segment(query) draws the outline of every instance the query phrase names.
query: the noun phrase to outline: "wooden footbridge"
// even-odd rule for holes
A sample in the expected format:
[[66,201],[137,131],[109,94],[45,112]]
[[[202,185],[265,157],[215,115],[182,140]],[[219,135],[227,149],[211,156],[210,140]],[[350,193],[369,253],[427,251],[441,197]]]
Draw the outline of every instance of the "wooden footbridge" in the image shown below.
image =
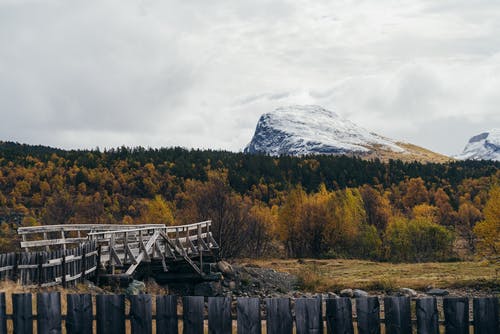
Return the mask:
[[164,281],[195,279],[203,280],[213,277],[211,270],[218,259],[219,246],[214,239],[211,232],[211,221],[206,221],[193,224],[177,226],[168,226],[161,224],[129,225],[81,224],[50,225],[18,228],[18,234],[22,237],[21,248],[26,252],[43,250],[47,252],[70,249],[85,244],[95,245],[97,253],[98,276],[102,278],[126,278],[148,274],[154,276],[157,280]]

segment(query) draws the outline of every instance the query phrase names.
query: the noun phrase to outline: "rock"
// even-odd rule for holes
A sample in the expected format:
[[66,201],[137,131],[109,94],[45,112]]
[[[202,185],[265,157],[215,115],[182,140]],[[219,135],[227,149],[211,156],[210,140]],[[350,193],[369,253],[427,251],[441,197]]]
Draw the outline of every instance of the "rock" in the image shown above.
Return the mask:
[[222,287],[220,283],[221,282],[204,282],[196,285],[195,284],[194,291],[194,295],[197,296],[202,296],[211,297],[219,295],[223,294],[222,293]]
[[347,297],[352,298],[354,295],[354,293],[352,289],[344,289],[340,291],[340,296],[343,297]]
[[355,289],[353,292],[354,297],[357,298],[367,297],[369,296],[368,292],[364,291],[365,290]]
[[417,297],[418,293],[414,290],[410,288],[401,288],[399,291],[401,294],[406,296],[413,297]]
[[227,276],[232,277],[234,274],[234,270],[231,265],[227,262],[222,260],[217,263],[217,267],[221,273],[222,273]]
[[230,281],[229,284],[229,286],[228,286],[230,290],[235,290],[236,288],[236,282],[234,281]]
[[436,296],[444,296],[449,295],[449,292],[446,290],[444,289],[434,288],[427,291],[426,292],[427,295]]
[[133,280],[128,286],[125,291],[126,294],[129,295],[137,295],[141,293],[145,292],[146,286],[144,282],[136,280]]

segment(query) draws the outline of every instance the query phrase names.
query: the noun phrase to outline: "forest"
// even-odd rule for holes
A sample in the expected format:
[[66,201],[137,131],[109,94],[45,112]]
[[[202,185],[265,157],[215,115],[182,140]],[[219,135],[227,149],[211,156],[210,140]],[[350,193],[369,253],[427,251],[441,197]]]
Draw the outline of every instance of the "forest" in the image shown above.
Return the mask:
[[497,262],[500,248],[500,163],[491,161],[452,161],[446,164],[370,160],[344,156],[275,157],[208,150],[190,150],[182,148],[128,148],[81,150],[65,150],[0,141],[0,252],[17,248],[16,227],[44,224],[98,223],[117,224],[161,223],[170,225],[183,224],[209,219],[213,220],[213,231],[224,257],[282,257],[353,258],[400,262],[444,261],[483,257]]

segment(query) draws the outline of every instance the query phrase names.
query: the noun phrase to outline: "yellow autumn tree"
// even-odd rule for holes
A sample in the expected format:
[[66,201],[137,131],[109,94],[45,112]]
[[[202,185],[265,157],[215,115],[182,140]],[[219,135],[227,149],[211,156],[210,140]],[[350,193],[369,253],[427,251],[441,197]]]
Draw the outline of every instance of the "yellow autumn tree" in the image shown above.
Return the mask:
[[140,222],[147,224],[157,224],[174,225],[174,218],[171,207],[168,202],[163,199],[160,195],[156,195],[152,200],[145,200],[143,208],[141,210]]
[[490,190],[489,197],[484,209],[484,220],[480,222],[475,226],[474,231],[478,238],[477,249],[479,254],[485,257],[498,267],[500,264],[500,186],[496,185]]

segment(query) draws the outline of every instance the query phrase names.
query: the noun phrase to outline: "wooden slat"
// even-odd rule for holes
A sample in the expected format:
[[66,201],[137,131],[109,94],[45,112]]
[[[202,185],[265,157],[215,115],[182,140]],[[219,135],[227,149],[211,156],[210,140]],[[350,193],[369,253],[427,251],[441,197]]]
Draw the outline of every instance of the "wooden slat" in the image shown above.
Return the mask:
[[499,303],[498,298],[494,297],[487,297],[483,298],[474,298],[473,301],[474,327],[474,334],[500,333],[499,322]]
[[165,295],[161,296],[156,296],[156,334],[163,334],[178,333],[177,299],[177,295]]
[[469,334],[469,305],[468,298],[464,297],[444,297],[443,300],[443,304],[445,320],[445,328],[446,334]]
[[323,334],[323,326],[321,302],[321,298],[298,298],[295,303],[296,327],[296,334]]
[[123,295],[96,295],[97,326],[96,324],[97,334],[125,334],[125,300]]
[[183,334],[198,334],[203,333],[203,325],[204,313],[203,315],[204,307],[204,298],[201,296],[188,296],[183,298]]
[[362,298],[357,298],[356,300],[357,322],[358,334],[380,334],[380,308],[379,301],[377,297],[364,297]]
[[0,334],[7,334],[7,324],[6,305],[6,297],[4,292],[1,292],[0,295]]
[[127,269],[126,273],[127,275],[131,275],[144,258],[148,257],[148,253],[152,248],[152,247],[158,238],[160,234],[157,230],[153,235],[148,241],[143,250],[135,259],[135,264],[133,264]]
[[83,334],[92,333],[93,317],[92,300],[92,296],[89,294],[67,294],[67,304],[66,329],[68,334]]
[[337,334],[354,334],[354,330],[352,318],[352,304],[350,298],[344,297],[340,298],[334,298],[326,299],[326,321],[327,325],[328,333]]
[[237,334],[261,334],[260,302],[258,298],[241,298],[241,297],[237,299]]
[[425,298],[420,298],[416,300],[417,331],[418,334],[439,334],[439,324],[437,304],[436,298],[430,297]]
[[267,333],[284,334],[292,334],[293,330],[293,320],[291,312],[290,302],[290,298],[267,298],[266,301],[266,307],[267,311],[266,322]]
[[141,294],[139,295],[133,295],[129,297],[131,303],[130,307],[130,311],[131,329],[132,334],[152,334],[152,302],[151,295],[145,294]]
[[22,293],[18,294],[12,294],[13,312],[13,321],[14,333],[19,334],[33,334],[33,324],[32,301],[32,297],[31,293]]
[[405,296],[396,297],[392,296],[384,297],[385,330],[387,334],[411,334],[412,332],[411,314],[410,303],[410,298]]
[[231,304],[231,298],[227,297],[208,297],[208,326],[209,334],[232,334]]
[[53,292],[49,293],[37,293],[37,333],[42,334],[55,334],[62,333],[62,324],[61,307],[60,292]]

